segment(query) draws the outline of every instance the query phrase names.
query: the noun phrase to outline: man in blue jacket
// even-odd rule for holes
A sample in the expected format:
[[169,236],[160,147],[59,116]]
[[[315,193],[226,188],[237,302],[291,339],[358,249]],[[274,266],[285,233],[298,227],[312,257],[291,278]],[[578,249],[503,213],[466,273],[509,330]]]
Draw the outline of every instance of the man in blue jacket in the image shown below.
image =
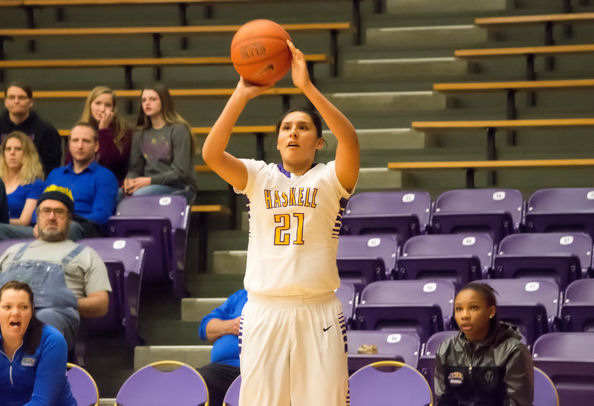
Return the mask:
[[[83,238],[98,237],[102,235],[101,228],[113,213],[117,203],[118,182],[114,174],[108,169],[98,164],[94,159],[99,147],[97,131],[88,123],[78,123],[72,128],[69,138],[69,150],[73,160],[70,164],[54,169],[46,179],[46,186],[55,185],[69,189],[72,193],[74,204],[74,213],[68,236],[69,240],[76,241]],[[34,227],[0,224],[0,240],[34,238]]]
[[209,393],[209,406],[221,406],[227,390],[236,377],[240,375],[239,360],[239,337],[240,318],[243,307],[247,301],[247,291],[243,289],[232,294],[225,302],[202,319],[199,329],[200,339],[214,342],[211,354],[211,363],[197,369],[206,381]]

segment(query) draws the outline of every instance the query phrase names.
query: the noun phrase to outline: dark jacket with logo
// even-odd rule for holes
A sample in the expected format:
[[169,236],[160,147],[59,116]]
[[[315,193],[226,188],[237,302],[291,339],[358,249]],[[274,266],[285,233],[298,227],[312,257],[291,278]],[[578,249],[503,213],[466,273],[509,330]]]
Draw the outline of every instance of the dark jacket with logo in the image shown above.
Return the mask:
[[435,371],[435,394],[438,399],[437,406],[532,406],[534,381],[533,364],[530,352],[520,341],[521,337],[515,326],[504,322],[498,322],[485,340],[476,344],[469,342],[462,333],[442,343],[437,351]]

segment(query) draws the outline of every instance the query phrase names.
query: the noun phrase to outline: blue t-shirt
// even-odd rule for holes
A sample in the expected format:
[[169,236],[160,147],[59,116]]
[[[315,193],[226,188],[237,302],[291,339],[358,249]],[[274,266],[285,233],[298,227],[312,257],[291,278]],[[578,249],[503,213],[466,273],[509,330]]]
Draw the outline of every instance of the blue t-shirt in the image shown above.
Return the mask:
[[[211,319],[229,320],[234,319],[240,316],[243,308],[247,300],[247,291],[243,289],[232,294],[225,302],[202,319],[199,329],[199,335],[202,340],[207,340],[206,333],[206,326]],[[230,334],[222,336],[215,341],[211,353],[211,363],[220,363],[236,367],[240,367],[239,356],[239,347],[238,336]]]
[[101,225],[105,224],[114,211],[117,203],[118,182],[113,173],[108,169],[101,166],[95,162],[93,162],[79,174],[74,172],[72,163],[55,169],[48,175],[45,183],[46,187],[53,184],[60,186],[69,188],[72,192],[74,203],[74,213],[97,224]]
[[12,219],[19,219],[27,199],[36,199],[40,196],[44,189],[44,181],[40,179],[36,179],[35,182],[24,185],[19,185],[11,194],[7,194],[7,198],[9,210],[9,217]]
[[28,406],[47,405],[76,406],[76,402],[72,395],[66,375],[67,351],[67,344],[62,334],[52,326],[44,325],[41,340],[34,354],[25,354],[22,346],[17,350],[13,358],[12,362],[2,350],[0,334],[0,406]]

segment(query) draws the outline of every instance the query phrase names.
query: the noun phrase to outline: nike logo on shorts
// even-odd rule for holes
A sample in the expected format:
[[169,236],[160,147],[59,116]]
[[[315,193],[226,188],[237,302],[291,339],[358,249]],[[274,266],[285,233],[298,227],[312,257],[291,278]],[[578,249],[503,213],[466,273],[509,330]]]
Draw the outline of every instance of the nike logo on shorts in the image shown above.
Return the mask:
[[333,325],[333,324],[325,328],[323,328],[324,333],[325,332],[328,331]]

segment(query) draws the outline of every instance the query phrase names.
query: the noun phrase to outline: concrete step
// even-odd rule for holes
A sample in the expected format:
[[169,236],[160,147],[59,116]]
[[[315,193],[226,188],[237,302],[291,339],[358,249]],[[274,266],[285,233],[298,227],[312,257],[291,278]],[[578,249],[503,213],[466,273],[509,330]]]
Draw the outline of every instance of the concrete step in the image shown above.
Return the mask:
[[431,91],[393,91],[391,92],[364,92],[342,93],[334,93],[327,96],[341,111],[347,112],[359,112],[363,111],[380,112],[393,111],[397,110],[401,111],[406,110],[414,111],[421,110],[438,110],[447,108],[447,99],[445,95]]
[[217,250],[213,252],[213,273],[220,274],[232,274],[236,275],[245,274],[246,262],[246,250]]
[[429,14],[452,13],[474,12],[479,11],[483,12],[488,11],[499,11],[506,10],[509,6],[512,0],[458,0],[454,1],[448,0],[386,0],[385,6],[387,13],[396,14],[401,14],[404,12],[407,14]]
[[[361,150],[392,149],[400,150],[419,149],[432,145],[432,134],[419,132],[409,128],[381,128],[379,129],[357,129],[357,134]],[[337,142],[337,139],[328,131],[324,131],[323,135],[326,140],[328,149],[335,150]]]
[[135,347],[134,358],[134,369],[137,370],[142,367],[153,362],[165,360],[173,360],[186,363],[196,368],[204,365],[210,362],[210,354],[212,349],[212,345],[177,346],[168,346],[139,346]]
[[429,57],[427,58],[388,58],[366,59],[354,59],[346,60],[344,66],[344,76],[348,78],[375,79],[400,79],[404,77],[416,78],[423,77],[437,77],[460,76],[467,74],[469,71],[470,62],[452,57]]
[[488,31],[473,25],[443,25],[441,26],[396,27],[388,27],[370,28],[366,30],[366,45],[375,47],[406,48],[458,47],[479,44],[487,41],[488,37]]
[[213,310],[221,305],[225,302],[226,298],[184,298],[181,302],[181,315],[182,321],[193,322],[199,322]]

